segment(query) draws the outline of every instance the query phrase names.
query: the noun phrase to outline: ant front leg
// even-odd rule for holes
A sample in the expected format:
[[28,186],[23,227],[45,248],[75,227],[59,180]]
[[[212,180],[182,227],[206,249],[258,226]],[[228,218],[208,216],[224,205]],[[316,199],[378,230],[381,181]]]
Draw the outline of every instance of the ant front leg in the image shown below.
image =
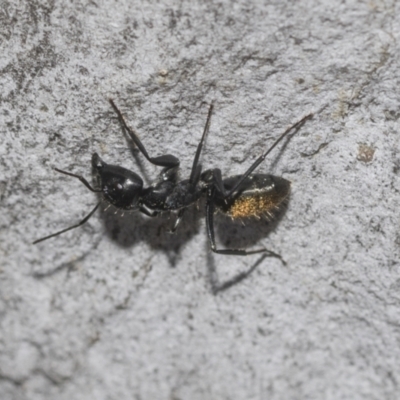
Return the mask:
[[172,155],[166,154],[168,155],[164,155],[157,157],[150,157],[146,150],[144,146],[137,135],[127,124],[121,112],[117,107],[112,99],[108,99],[111,105],[116,113],[121,124],[124,129],[129,135],[135,144],[148,161],[157,166],[165,167],[168,169],[178,167],[180,163],[179,159]]
[[245,256],[249,255],[263,252],[267,252],[276,256],[280,258],[280,256],[273,253],[266,249],[260,249],[248,251],[241,249],[223,249],[221,250],[216,248],[214,225],[215,202],[214,198],[216,189],[213,185],[208,188],[207,194],[206,209],[206,219],[207,233],[212,251],[217,254],[230,255]]

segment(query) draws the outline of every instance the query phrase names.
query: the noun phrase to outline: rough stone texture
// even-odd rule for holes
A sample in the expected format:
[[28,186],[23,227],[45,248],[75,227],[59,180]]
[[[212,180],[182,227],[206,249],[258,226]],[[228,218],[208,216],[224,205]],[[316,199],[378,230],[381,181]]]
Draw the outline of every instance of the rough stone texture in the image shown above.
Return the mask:
[[[398,399],[400,375],[399,154],[400,74],[399,62],[400,1],[338,1],[334,0],[203,2],[163,1],[151,3],[146,1],[2,1],[0,7],[1,69],[0,152],[0,398],[5,400],[34,399],[221,399]],[[258,171],[280,175],[292,181],[292,196],[287,212],[271,231],[264,221],[243,226],[221,219],[217,229],[220,246],[265,246],[282,255],[287,265],[273,259],[216,256],[209,252],[205,232],[203,203],[188,213],[176,236],[165,232],[173,222],[166,217],[153,220],[140,215],[114,215],[112,210],[98,213],[83,227],[33,247],[31,241],[79,221],[98,200],[79,181],[55,173],[56,166],[91,178],[90,157],[96,150],[106,161],[138,170],[149,183],[158,171],[130,147],[106,99],[114,98],[153,156],[171,152],[181,159],[182,173],[187,176],[207,114],[207,104],[214,100],[215,110],[203,158],[204,167],[220,167],[225,175],[243,173],[286,127],[311,111],[317,113],[287,144],[274,152]]]

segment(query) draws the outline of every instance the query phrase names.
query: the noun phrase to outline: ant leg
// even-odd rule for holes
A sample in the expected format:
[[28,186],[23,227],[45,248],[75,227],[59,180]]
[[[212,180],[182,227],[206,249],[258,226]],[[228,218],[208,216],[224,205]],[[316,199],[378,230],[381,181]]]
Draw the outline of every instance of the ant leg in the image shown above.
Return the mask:
[[248,251],[241,249],[224,249],[220,250],[216,248],[215,236],[213,219],[215,210],[214,199],[214,194],[215,188],[210,188],[207,195],[206,210],[206,219],[207,233],[210,243],[211,249],[214,253],[226,255],[233,255],[244,256],[264,252],[270,252],[266,249],[260,249]]
[[[152,217],[157,217],[159,214],[159,212],[151,210],[142,205],[138,210],[147,216]],[[175,233],[176,230],[178,226],[182,219],[185,209],[180,209],[182,210],[179,210],[177,219],[176,220],[173,227],[169,232],[170,233]]]
[[152,210],[148,209],[146,206],[142,205],[141,207],[140,205],[139,211],[141,212],[147,216],[151,217],[155,217],[159,215],[159,212]]
[[189,181],[192,185],[198,181],[200,174],[201,170],[198,167],[198,163],[199,159],[202,149],[205,138],[210,126],[211,117],[213,109],[213,104],[211,103],[208,113],[206,124],[204,128],[203,134],[201,139],[198,145],[195,156],[193,162]]
[[135,144],[148,161],[157,166],[165,167],[167,168],[171,168],[179,166],[179,159],[174,156],[169,154],[157,157],[150,157],[147,152],[145,148],[139,138],[136,134],[127,124],[121,112],[117,107],[112,99],[109,99],[109,101],[114,110],[115,111],[122,126],[129,135]]
[[79,179],[87,188],[93,192],[102,192],[102,190],[100,189],[94,189],[87,181],[87,180],[80,175],[78,175],[65,171],[61,170],[57,168],[54,168],[57,172]]
[[100,206],[101,202],[99,202],[89,214],[77,224],[60,231],[42,238],[35,241],[31,244],[36,244],[43,241],[48,239],[59,235],[73,229],[78,227],[82,225],[90,219],[90,218],[98,208]]
[[[213,104],[211,104],[209,108],[206,124],[200,141],[197,148],[194,160],[193,161],[189,182],[191,184],[192,190],[195,185],[198,181],[201,173],[201,168],[198,164],[199,159],[202,149],[205,138],[210,126],[211,117],[213,109]],[[186,209],[184,208],[178,211],[178,215],[172,228],[168,233],[175,233],[182,219]]]
[[176,219],[174,225],[170,231],[169,229],[169,233],[173,234],[174,233],[175,233],[182,219],[186,209],[185,208],[178,210],[178,214]]
[[221,170],[216,168],[212,171],[213,177],[213,184],[214,184],[216,189],[223,197],[227,199],[228,197],[228,191],[227,193],[223,184],[222,175]]
[[313,113],[310,113],[297,122],[286,130],[273,144],[268,150],[259,157],[257,159],[250,167],[242,176],[230,191],[224,196],[226,200],[232,197],[235,192],[239,189],[242,184],[251,173],[263,162],[266,157],[289,132],[294,129],[298,130],[307,120],[313,117]]
[[240,273],[235,276],[227,281],[220,284],[216,278],[213,282],[211,279],[211,283],[213,294],[215,295],[226,290],[239,283],[248,277],[266,258],[271,257],[277,258],[281,261],[283,265],[287,265],[285,261],[283,260],[281,256],[275,253],[268,251],[269,253],[264,254],[246,271]]

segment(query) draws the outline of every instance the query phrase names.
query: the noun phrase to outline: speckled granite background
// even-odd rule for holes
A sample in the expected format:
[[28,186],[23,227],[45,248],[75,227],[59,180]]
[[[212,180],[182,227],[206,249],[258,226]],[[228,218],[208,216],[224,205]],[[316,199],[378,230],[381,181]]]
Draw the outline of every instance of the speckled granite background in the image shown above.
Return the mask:
[[[234,2],[134,1],[2,1],[0,5],[0,132],[0,399],[19,399],[192,399],[398,399],[400,368],[399,170],[400,69],[399,65],[400,3],[395,1],[238,1]],[[91,181],[90,157],[96,150],[106,161],[139,171],[149,184],[158,171],[130,147],[107,101],[112,96],[153,156],[171,152],[181,159],[182,175],[187,176],[211,100],[216,106],[202,161],[205,168],[220,167],[225,175],[243,173],[286,127],[311,111],[317,113],[291,140],[274,152],[258,171],[274,173],[292,181],[292,196],[286,213],[272,228],[264,222],[241,225],[219,218],[217,233],[220,246],[267,247],[283,256],[286,266],[276,259],[227,257],[210,254],[205,233],[204,203],[188,212],[176,235],[168,235],[169,217],[153,220],[140,215],[114,215],[113,210],[98,212],[86,226],[33,247],[31,241],[77,222],[96,204],[97,197],[76,180],[54,173],[54,166],[81,174]]]

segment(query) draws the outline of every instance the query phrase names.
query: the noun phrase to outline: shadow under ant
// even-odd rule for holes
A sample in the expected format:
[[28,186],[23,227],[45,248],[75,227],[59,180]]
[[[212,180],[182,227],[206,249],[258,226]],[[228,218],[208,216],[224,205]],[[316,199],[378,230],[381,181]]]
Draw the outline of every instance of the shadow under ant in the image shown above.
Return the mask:
[[[173,216],[166,214],[162,214],[155,218],[149,218],[139,213],[124,213],[124,214],[112,207],[107,210],[102,210],[100,215],[104,222],[105,228],[104,233],[119,246],[123,248],[129,248],[142,241],[146,242],[153,249],[162,251],[167,255],[171,268],[176,266],[180,251],[184,244],[192,239],[195,235],[199,233],[200,227],[201,211],[195,207],[191,207],[185,215],[177,230],[173,233],[169,232],[173,224]],[[112,212],[113,210],[118,212]]]
[[[144,240],[152,249],[163,251],[167,256],[171,267],[175,267],[182,247],[199,233],[201,220],[205,211],[204,201],[200,201],[197,207],[191,207],[186,214],[179,227],[174,233],[170,233],[173,218],[167,214],[162,214],[155,218],[147,218],[138,213],[122,213],[113,207],[106,210],[102,209],[100,215],[104,222],[106,235],[119,246],[125,248],[131,247]],[[243,221],[233,220],[220,213],[216,213],[216,228],[218,240],[224,247],[251,248],[275,230],[286,211],[286,207],[281,207],[274,215],[272,220],[263,219],[259,220],[255,218]],[[230,256],[222,255],[217,256],[218,261]],[[208,252],[210,257],[211,259],[211,252]]]

